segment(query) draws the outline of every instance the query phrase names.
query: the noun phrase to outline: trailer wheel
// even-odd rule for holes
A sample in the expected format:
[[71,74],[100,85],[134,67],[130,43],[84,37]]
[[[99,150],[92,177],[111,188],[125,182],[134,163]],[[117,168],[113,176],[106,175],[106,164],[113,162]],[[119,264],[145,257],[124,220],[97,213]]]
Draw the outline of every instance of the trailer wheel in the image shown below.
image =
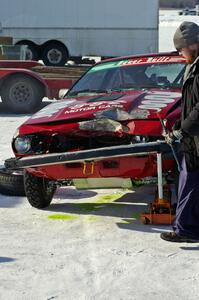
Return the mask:
[[25,45],[27,46],[26,53],[26,60],[31,60],[38,61],[39,57],[39,46],[38,46],[35,44],[29,41],[21,41],[15,44],[18,45]]
[[51,181],[45,178],[35,176],[30,173],[26,171],[24,175],[24,183],[26,196],[28,200],[31,205],[32,206],[36,208],[41,209],[49,206],[52,200],[54,194],[56,190],[56,185]]
[[23,172],[21,171],[12,171],[5,169],[7,168],[3,168],[1,169],[0,170],[0,193],[5,195],[16,196],[25,196],[24,181],[23,176]]
[[6,80],[3,85],[1,94],[2,100],[3,103],[8,110],[15,113],[31,113],[36,111],[39,107],[41,105],[42,99],[44,95],[42,88],[42,86],[34,79],[24,75],[18,74],[16,75],[11,77]]
[[26,50],[26,60],[31,60],[38,61],[39,57],[39,55],[37,47],[31,44],[26,45],[28,46]]
[[51,43],[47,45],[46,45],[43,51],[42,55],[42,59],[45,65],[52,66],[64,66],[68,59],[68,52],[64,45],[57,43]]

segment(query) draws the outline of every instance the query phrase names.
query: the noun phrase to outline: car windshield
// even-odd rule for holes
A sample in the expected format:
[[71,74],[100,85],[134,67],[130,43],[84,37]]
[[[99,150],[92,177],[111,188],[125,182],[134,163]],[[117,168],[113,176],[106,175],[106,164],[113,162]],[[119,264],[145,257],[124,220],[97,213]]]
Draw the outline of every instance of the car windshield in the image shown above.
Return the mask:
[[98,93],[106,93],[114,91],[119,91],[135,89],[156,88],[168,89],[181,87],[182,83],[185,66],[183,59],[177,56],[167,56],[161,57],[151,57],[126,59],[122,60],[103,62],[94,66],[68,91],[67,96],[82,96],[83,94]]

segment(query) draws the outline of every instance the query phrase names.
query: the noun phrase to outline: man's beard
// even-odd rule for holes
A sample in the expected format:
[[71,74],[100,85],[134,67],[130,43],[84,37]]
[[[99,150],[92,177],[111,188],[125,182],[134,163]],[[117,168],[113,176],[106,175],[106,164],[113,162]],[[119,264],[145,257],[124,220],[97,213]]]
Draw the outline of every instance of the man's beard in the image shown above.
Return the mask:
[[198,49],[196,50],[192,50],[191,54],[190,52],[188,59],[187,57],[186,60],[187,64],[193,64],[195,60],[198,56],[199,54],[199,50]]

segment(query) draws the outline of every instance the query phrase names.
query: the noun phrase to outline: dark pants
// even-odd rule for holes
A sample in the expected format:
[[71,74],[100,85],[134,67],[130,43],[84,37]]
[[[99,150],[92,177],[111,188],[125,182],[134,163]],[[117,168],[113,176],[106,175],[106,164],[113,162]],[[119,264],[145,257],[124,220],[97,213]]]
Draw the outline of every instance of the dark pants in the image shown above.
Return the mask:
[[185,159],[183,158],[181,163],[182,171],[180,172],[179,181],[178,196],[178,200],[176,212],[176,218],[173,227],[174,231],[178,234],[183,236],[187,236],[193,238],[199,238],[199,170],[192,172],[187,172],[186,167]]

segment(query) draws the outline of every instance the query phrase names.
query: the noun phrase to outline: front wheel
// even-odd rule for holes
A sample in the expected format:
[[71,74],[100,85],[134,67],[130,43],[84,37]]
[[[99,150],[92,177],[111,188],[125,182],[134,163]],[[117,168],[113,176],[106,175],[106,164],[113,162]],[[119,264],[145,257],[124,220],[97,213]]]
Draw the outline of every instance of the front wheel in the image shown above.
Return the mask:
[[23,172],[18,170],[12,171],[14,170],[9,170],[5,168],[0,168],[0,194],[8,195],[13,196],[25,196],[24,186],[23,177]]
[[28,200],[31,205],[32,206],[39,209],[45,208],[49,206],[52,200],[54,194],[56,190],[56,185],[51,181],[45,178],[35,176],[30,173],[26,171],[24,175],[24,184],[26,196]]

